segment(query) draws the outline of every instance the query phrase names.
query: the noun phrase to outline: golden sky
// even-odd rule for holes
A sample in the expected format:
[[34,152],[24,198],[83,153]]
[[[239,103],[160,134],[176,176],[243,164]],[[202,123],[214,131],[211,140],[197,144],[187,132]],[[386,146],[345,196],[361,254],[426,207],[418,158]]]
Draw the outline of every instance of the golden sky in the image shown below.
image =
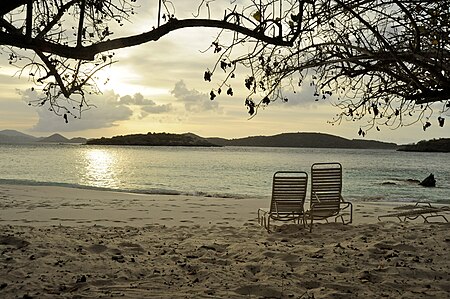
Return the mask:
[[[101,82],[109,76],[109,82],[105,85],[100,84],[102,94],[88,98],[97,107],[85,112],[80,119],[72,120],[67,124],[60,118],[45,108],[29,107],[27,100],[37,95],[29,90],[33,85],[26,76],[19,77],[15,68],[9,66],[5,54],[0,54],[0,130],[13,129],[36,136],[47,136],[54,133],[59,133],[67,137],[108,137],[125,134],[155,132],[183,133],[190,132],[206,137],[216,137],[235,138],[258,135],[272,135],[285,132],[319,132],[332,134],[351,139],[360,138],[357,133],[360,127],[366,124],[361,122],[343,122],[339,125],[332,125],[328,122],[340,111],[328,101],[318,102],[313,101],[313,91],[306,87],[289,97],[289,103],[275,102],[265,109],[258,111],[258,115],[250,120],[244,103],[246,95],[244,84],[244,73],[237,75],[233,82],[234,96],[220,95],[213,102],[209,98],[210,88],[217,88],[217,82],[204,82],[203,72],[208,68],[212,68],[217,58],[213,51],[201,52],[208,48],[214,40],[218,30],[197,28],[173,32],[157,41],[130,48],[115,51],[115,57],[118,61],[104,72]],[[436,122],[424,133],[421,122],[417,124],[392,130],[383,126],[379,132],[373,128],[365,138],[400,143],[415,142],[426,139],[450,137],[450,124],[441,129]],[[120,28],[120,35],[143,32],[156,25],[156,7],[143,7],[143,0],[141,6],[137,11],[137,16]],[[177,16],[190,18],[195,10],[190,1],[177,2]],[[211,10],[223,11],[216,7]],[[152,6],[158,1],[150,1]]]

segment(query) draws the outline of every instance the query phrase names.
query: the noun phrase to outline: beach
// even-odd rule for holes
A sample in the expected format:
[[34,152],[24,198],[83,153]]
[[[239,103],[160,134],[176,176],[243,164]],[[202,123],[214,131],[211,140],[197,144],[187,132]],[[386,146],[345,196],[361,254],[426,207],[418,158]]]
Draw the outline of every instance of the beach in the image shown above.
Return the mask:
[[48,186],[0,185],[0,245],[1,253],[0,298],[98,298],[111,297],[134,298],[450,298],[449,224],[439,219],[432,219],[430,224],[420,219],[401,223],[397,218],[388,218],[378,221],[377,217],[393,211],[404,203],[382,202],[354,202],[354,217],[352,225],[322,222],[315,224],[311,233],[300,224],[274,222],[276,226],[271,234],[259,225],[256,218],[258,208],[269,206],[269,199],[241,199],[175,195],[138,194]]

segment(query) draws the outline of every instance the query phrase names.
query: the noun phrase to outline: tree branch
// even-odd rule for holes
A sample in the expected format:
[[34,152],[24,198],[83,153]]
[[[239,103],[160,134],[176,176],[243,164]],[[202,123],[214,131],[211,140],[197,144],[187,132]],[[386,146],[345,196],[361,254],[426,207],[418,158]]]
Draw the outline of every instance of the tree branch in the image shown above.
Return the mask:
[[173,31],[184,28],[190,28],[199,27],[225,29],[231,30],[267,43],[279,46],[284,46],[289,47],[293,45],[293,41],[285,41],[279,38],[272,38],[261,33],[239,25],[219,20],[199,19],[191,19],[177,20],[175,19],[152,30],[144,33],[127,37],[114,39],[87,46],[76,47],[57,44],[43,40],[32,39],[28,41],[23,35],[0,33],[0,44],[50,53],[52,53],[67,58],[87,60],[94,60],[95,55],[102,52],[139,45],[148,42],[157,40]]

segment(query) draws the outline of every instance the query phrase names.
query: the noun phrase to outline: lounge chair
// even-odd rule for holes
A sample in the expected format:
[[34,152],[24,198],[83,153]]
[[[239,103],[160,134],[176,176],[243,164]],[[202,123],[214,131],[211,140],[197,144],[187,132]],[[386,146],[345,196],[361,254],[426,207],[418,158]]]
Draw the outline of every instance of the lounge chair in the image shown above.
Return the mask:
[[441,217],[447,222],[449,222],[445,216],[441,213],[450,212],[450,207],[448,206],[435,207],[431,206],[431,203],[427,202],[426,203],[422,202],[418,202],[413,205],[400,207],[397,209],[404,209],[404,211],[400,212],[391,213],[383,215],[378,216],[378,220],[381,221],[381,218],[394,217],[398,218],[400,222],[405,222],[408,220],[414,220],[420,217],[425,221],[423,222],[429,222],[428,219],[435,217]]
[[[351,202],[344,201],[344,200],[341,194],[342,190],[342,164],[334,162],[332,163],[316,163],[311,166],[311,186],[310,209],[305,214],[305,219],[310,221],[310,232],[312,231],[313,221],[316,220],[326,220],[328,223],[328,218],[333,217],[335,218],[335,223],[339,218],[345,224],[352,223],[353,211],[353,206]],[[350,219],[344,220],[344,214]]]
[[272,192],[271,201],[269,209],[258,208],[258,221],[261,226],[264,226],[270,233],[270,220],[281,221],[293,221],[299,223],[304,223],[304,203],[306,195],[308,176],[306,172],[300,171],[278,171],[273,175]]

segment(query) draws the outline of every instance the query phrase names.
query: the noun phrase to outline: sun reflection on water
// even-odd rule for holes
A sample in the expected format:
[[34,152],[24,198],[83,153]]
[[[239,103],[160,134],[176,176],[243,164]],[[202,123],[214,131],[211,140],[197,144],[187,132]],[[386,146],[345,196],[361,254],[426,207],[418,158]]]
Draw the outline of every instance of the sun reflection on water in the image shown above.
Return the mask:
[[116,177],[115,171],[117,163],[117,157],[114,156],[112,152],[102,149],[90,149],[85,152],[85,174],[82,179],[82,183],[88,185],[97,187],[110,188],[118,188],[118,181]]

